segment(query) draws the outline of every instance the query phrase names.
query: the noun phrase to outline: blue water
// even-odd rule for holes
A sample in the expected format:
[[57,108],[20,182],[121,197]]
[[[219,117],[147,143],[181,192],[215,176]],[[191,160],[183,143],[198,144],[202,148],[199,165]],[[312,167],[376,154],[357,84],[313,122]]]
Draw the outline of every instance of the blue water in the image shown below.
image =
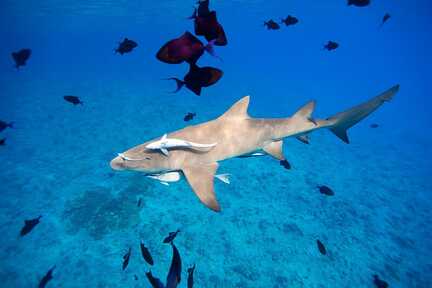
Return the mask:
[[[164,280],[171,261],[171,248],[160,241],[171,231],[182,230],[175,241],[184,262],[181,287],[186,287],[186,268],[195,263],[195,287],[373,287],[372,275],[377,274],[393,287],[432,287],[432,200],[431,161],[432,155],[430,75],[432,43],[432,4],[428,1],[375,1],[367,8],[348,7],[343,0],[325,1],[211,1],[211,9],[215,9],[228,37],[228,46],[215,48],[220,60],[205,53],[197,64],[218,67],[224,71],[223,79],[197,97],[185,88],[177,94],[167,93],[175,88],[173,83],[161,79],[174,76],[181,78],[188,70],[187,64],[169,65],[158,61],[154,55],[165,42],[193,29],[192,21],[184,19],[191,14],[194,1],[70,1],[2,0],[0,4],[0,120],[15,122],[15,128],[0,132],[0,138],[6,137],[6,146],[0,146],[0,287],[36,287],[43,276],[55,264],[54,278],[46,287],[150,287],[144,274],[149,268],[140,255],[138,242],[144,239],[156,262],[151,272]],[[249,113],[255,117],[288,117],[310,99],[318,100],[314,115],[324,118],[368,99],[398,83],[401,90],[395,98],[349,131],[351,144],[347,145],[325,130],[313,132],[310,146],[291,138],[284,141],[284,152],[293,168],[285,171],[272,157],[233,159],[221,162],[219,172],[232,174],[231,185],[215,182],[221,213],[212,212],[200,203],[185,181],[164,186],[136,172],[113,172],[108,163],[116,154],[160,135],[190,125],[182,120],[187,111],[198,113],[191,125],[216,118],[244,95],[251,95]],[[277,20],[289,14],[299,17],[299,24],[276,31],[266,30],[261,23],[270,18]],[[32,48],[32,55],[25,67],[15,70],[10,53],[22,48]],[[126,36],[140,45],[131,53],[122,56],[113,54],[113,49]],[[24,220],[43,215],[41,222],[31,233],[23,237],[18,236]],[[78,95],[86,104],[75,107],[63,100],[63,95]],[[316,185],[329,185],[336,195],[328,198],[317,191]],[[121,270],[122,257],[130,246],[133,251],[126,271]],[[330,39],[341,44],[336,51],[323,51],[322,47]],[[321,255],[315,245],[318,238],[326,245],[328,255]],[[382,27],[378,27],[386,11],[393,17]],[[144,207],[135,205],[140,197]],[[370,129],[372,123],[380,124],[378,128]]]

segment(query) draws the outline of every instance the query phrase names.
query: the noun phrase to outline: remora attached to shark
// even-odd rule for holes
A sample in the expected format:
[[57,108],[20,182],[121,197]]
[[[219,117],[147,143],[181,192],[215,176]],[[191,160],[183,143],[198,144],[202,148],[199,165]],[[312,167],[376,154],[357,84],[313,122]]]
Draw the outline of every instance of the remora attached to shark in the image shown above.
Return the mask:
[[[261,150],[279,160],[285,160],[282,150],[283,138],[290,137],[299,137],[321,128],[327,128],[343,141],[349,143],[347,130],[381,106],[385,101],[390,101],[399,89],[399,84],[364,103],[325,119],[312,119],[312,113],[315,107],[315,102],[311,101],[297,111],[292,117],[275,119],[267,119],[253,118],[248,115],[249,96],[244,97],[218,118],[201,124],[186,127],[180,130],[167,134],[163,139],[180,139],[192,143],[218,143],[209,149],[201,150],[183,146],[168,145],[169,153],[163,154],[159,149],[147,149],[151,143],[158,143],[160,138],[151,140],[121,153],[111,161],[111,167],[115,170],[130,170],[139,171],[162,178],[165,173],[182,172],[191,187],[202,203],[214,211],[220,211],[220,207],[215,195],[214,186],[214,180],[220,161],[234,157],[248,155]],[[178,177],[172,177],[176,182]]]

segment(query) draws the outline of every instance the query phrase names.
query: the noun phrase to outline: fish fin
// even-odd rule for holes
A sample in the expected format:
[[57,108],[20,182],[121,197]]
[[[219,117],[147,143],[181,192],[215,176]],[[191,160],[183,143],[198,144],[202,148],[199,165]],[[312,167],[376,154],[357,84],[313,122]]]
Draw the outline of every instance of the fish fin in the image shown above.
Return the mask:
[[263,147],[263,150],[270,155],[279,160],[285,160],[285,158],[282,151],[283,141],[281,140],[277,140],[279,141],[275,141],[271,142]]
[[160,181],[161,184],[167,186],[169,186],[169,183],[168,182]]
[[214,190],[214,181],[215,173],[219,165],[216,161],[212,163],[201,166],[194,165],[192,166],[185,166],[182,170],[188,182],[195,193],[202,203],[211,209],[217,212],[221,210],[216,198]]
[[176,90],[175,90],[171,93],[176,93],[184,86],[185,82],[177,78],[173,77],[169,78],[163,80],[172,80],[176,81],[176,86],[177,84]]
[[250,96],[245,96],[230,107],[221,117],[228,118],[234,117],[238,117],[245,118],[245,119],[249,118],[248,112],[247,112],[250,99]]
[[303,135],[296,136],[296,140],[297,139],[303,143],[306,144],[310,144],[309,140],[309,136],[307,134],[303,134]]
[[165,140],[167,138],[167,134],[165,133],[161,138],[161,140]]
[[219,174],[215,175],[216,178],[221,181],[225,183],[226,184],[230,184],[230,175],[232,174],[226,173],[222,174]]
[[169,156],[169,153],[167,149],[166,148],[162,148],[160,149],[162,153],[166,156]]

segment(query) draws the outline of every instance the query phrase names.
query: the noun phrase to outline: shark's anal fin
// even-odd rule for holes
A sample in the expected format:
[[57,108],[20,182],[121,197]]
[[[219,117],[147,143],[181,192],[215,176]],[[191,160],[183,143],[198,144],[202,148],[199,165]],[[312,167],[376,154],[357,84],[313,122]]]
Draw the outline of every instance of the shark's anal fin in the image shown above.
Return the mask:
[[283,141],[281,140],[277,141],[274,141],[269,143],[263,147],[263,150],[270,155],[279,160],[285,160],[285,158],[282,151]]
[[214,181],[215,173],[218,167],[218,163],[214,162],[209,164],[199,165],[194,165],[186,166],[182,169],[185,176],[188,182],[195,193],[202,203],[211,209],[217,212],[220,212],[220,207],[216,199],[214,188]]

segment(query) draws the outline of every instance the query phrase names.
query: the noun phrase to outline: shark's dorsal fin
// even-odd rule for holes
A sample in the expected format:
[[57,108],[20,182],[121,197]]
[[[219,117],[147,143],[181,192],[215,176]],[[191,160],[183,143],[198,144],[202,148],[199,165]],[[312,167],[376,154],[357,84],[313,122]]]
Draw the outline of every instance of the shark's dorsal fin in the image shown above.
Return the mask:
[[218,163],[214,162],[209,164],[199,165],[195,165],[185,166],[182,170],[188,182],[197,196],[204,205],[217,212],[220,212],[220,207],[216,199],[214,188],[214,181],[215,173],[218,167]]
[[221,117],[225,118],[238,117],[245,118],[249,118],[248,112],[248,108],[250,97],[251,96],[245,96],[230,107],[230,109],[225,112]]
[[285,160],[285,158],[282,151],[283,141],[281,140],[277,141],[275,141],[271,142],[263,147],[263,150],[270,155],[279,160]]
[[311,119],[311,116],[315,107],[315,101],[310,101],[298,110],[293,116],[294,117],[299,117]]

